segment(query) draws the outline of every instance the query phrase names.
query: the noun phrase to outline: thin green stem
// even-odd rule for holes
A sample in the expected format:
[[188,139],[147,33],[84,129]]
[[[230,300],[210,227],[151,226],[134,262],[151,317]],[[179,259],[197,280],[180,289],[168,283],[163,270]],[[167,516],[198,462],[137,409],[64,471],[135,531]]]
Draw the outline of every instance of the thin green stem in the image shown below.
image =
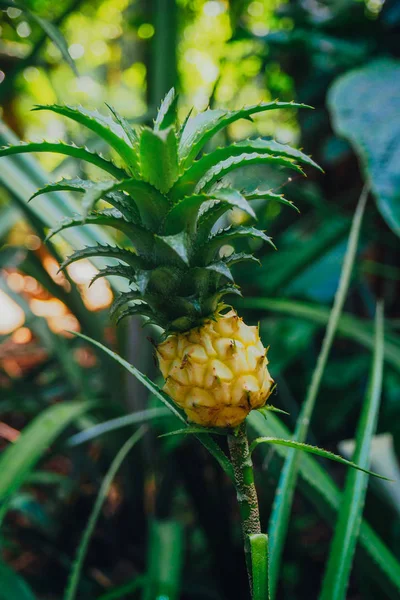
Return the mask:
[[234,473],[234,478],[241,518],[246,563],[249,579],[250,587],[252,590],[252,569],[251,550],[249,536],[261,533],[259,511],[257,493],[255,488],[253,466],[247,436],[245,423],[242,423],[234,433],[228,434],[228,442]]

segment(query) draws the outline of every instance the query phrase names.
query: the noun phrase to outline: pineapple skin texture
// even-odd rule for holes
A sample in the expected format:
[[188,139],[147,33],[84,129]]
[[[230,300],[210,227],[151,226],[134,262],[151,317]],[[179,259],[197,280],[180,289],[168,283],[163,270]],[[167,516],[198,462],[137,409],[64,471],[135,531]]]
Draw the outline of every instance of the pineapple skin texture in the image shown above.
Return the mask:
[[271,393],[274,382],[267,369],[267,352],[260,339],[257,327],[246,325],[236,312],[232,310],[224,315],[216,315],[215,320],[208,320],[202,325],[184,333],[170,335],[164,342],[158,345],[157,352],[159,366],[166,382],[163,389],[184,411],[191,422],[207,427],[233,428],[239,425],[247,416],[251,410],[262,407]]

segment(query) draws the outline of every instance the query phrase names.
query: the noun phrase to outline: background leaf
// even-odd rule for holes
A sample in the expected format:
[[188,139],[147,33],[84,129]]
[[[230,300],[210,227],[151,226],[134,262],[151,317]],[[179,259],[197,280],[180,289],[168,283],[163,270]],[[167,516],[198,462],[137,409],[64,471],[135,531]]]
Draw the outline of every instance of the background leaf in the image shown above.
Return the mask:
[[333,118],[333,124],[338,134],[348,139],[354,146],[368,177],[380,211],[387,223],[397,235],[400,235],[400,176],[398,166],[400,159],[400,127],[398,117],[400,109],[400,64],[399,60],[379,59],[359,69],[347,73],[336,81],[330,90],[328,98],[329,107]]

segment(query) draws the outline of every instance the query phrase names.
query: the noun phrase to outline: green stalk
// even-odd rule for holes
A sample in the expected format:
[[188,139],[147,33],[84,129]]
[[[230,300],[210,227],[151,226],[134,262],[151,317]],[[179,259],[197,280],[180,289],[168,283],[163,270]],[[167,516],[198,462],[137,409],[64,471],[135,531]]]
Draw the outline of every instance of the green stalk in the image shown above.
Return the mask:
[[247,436],[245,423],[242,423],[235,432],[228,434],[228,442],[234,474],[234,479],[241,518],[246,563],[251,591],[253,587],[252,580],[252,564],[250,540],[250,536],[261,533],[261,529],[258,502],[257,493],[255,488],[253,466]]

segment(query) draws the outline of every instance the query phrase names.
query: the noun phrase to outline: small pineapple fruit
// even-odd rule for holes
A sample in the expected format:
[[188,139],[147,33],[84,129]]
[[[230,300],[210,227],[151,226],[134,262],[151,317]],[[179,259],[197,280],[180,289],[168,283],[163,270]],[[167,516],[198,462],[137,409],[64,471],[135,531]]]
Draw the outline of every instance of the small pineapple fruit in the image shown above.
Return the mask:
[[266,351],[260,339],[257,327],[246,325],[233,309],[226,314],[220,314],[185,333],[170,335],[157,349],[160,368],[166,382],[164,389],[185,412],[189,420],[201,425],[210,427],[234,427],[240,424],[252,409],[262,407],[271,393],[273,381],[267,369]]
[[[318,167],[311,159],[300,151],[272,140],[250,139],[204,153],[205,144],[217,133],[236,120],[274,109],[304,106],[285,102],[263,103],[238,110],[208,110],[193,117],[189,114],[181,125],[177,117],[177,97],[172,89],[162,103],[153,126],[132,129],[131,125],[111,107],[111,118],[84,109],[58,105],[38,106],[36,110],[46,109],[67,117],[92,131],[111,147],[118,164],[86,149],[60,142],[25,143],[0,149],[0,156],[29,152],[56,152],[86,161],[111,176],[105,182],[76,178],[52,183],[37,191],[33,197],[53,191],[73,191],[82,194],[83,216],[68,217],[49,233],[49,237],[67,228],[87,224],[110,226],[123,233],[122,244],[114,246],[97,245],[79,250],[63,262],[62,269],[81,258],[100,257],[115,260],[94,277],[119,276],[128,280],[129,291],[122,293],[114,302],[110,312],[121,318],[131,315],[141,315],[164,330],[165,340],[157,348],[160,367],[166,381],[164,389],[185,412],[190,420],[205,426],[232,427],[243,421],[251,409],[262,407],[271,392],[272,380],[268,372],[266,354],[256,328],[247,326],[233,311],[223,314],[222,298],[229,294],[240,294],[230,269],[238,262],[256,260],[252,254],[233,250],[236,241],[254,238],[273,244],[266,234],[253,226],[233,224],[225,229],[217,225],[230,209],[241,210],[247,219],[256,220],[250,201],[260,199],[294,206],[282,196],[266,189],[240,190],[223,184],[225,175],[241,167],[254,164],[275,165],[303,173],[298,163]],[[100,199],[109,206],[97,211],[96,206]],[[230,256],[221,250],[226,245],[233,247]]]

